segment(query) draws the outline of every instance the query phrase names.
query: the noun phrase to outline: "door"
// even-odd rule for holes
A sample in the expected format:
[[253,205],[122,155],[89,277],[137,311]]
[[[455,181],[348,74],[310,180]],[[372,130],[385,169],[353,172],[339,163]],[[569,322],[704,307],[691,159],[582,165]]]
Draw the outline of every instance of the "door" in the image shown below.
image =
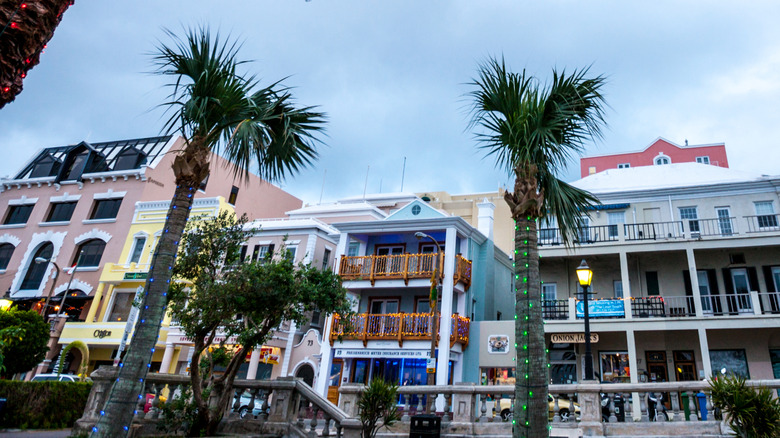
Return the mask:
[[749,282],[747,271],[745,268],[736,268],[730,270],[730,272],[732,283],[732,291],[735,296],[736,306],[738,313],[753,313],[751,300]]
[[697,380],[697,374],[695,362],[695,357],[693,351],[674,351],[673,354],[675,370],[676,381],[693,381]]
[[393,273],[400,273],[403,269],[403,257],[392,257],[402,255],[405,249],[404,245],[385,245],[385,246],[376,246],[376,255],[382,257],[377,257],[375,273],[379,275],[385,275]]
[[[668,382],[668,373],[666,357],[666,351],[646,351],[647,368],[650,382]],[[664,402],[665,409],[671,409],[669,394],[668,393],[663,396]]]
[[717,208],[716,212],[718,220],[719,231],[722,236],[731,236],[733,233],[733,229],[730,211],[728,207],[724,207],[722,208]]
[[367,332],[369,336],[376,336],[383,337],[397,334],[397,329],[400,322],[400,316],[396,314],[399,312],[399,298],[375,298],[370,300],[369,312],[367,324]]
[[329,381],[328,392],[327,397],[330,402],[338,406],[339,397],[339,393],[338,391],[340,384],[343,371],[343,359],[334,359],[329,377]]
[[713,315],[713,306],[712,299],[709,282],[709,277],[707,271],[698,270],[697,273],[698,281],[700,292],[702,304],[702,310],[705,315]]

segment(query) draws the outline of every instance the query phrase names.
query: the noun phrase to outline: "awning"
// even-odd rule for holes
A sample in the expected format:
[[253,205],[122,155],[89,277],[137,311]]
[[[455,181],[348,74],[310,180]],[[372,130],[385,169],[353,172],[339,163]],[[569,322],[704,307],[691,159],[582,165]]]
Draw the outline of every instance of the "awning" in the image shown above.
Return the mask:
[[625,209],[631,206],[630,205],[629,203],[621,203],[619,204],[604,204],[596,206],[591,206],[586,209],[587,210],[597,210],[595,211],[610,210]]

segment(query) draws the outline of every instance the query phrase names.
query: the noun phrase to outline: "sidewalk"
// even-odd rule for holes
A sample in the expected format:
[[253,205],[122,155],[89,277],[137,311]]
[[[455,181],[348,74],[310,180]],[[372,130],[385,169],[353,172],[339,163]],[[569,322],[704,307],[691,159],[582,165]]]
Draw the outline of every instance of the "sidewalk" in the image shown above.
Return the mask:
[[0,437],[5,438],[65,438],[70,436],[70,429],[48,430],[29,430],[23,431],[19,429],[4,429],[0,431]]

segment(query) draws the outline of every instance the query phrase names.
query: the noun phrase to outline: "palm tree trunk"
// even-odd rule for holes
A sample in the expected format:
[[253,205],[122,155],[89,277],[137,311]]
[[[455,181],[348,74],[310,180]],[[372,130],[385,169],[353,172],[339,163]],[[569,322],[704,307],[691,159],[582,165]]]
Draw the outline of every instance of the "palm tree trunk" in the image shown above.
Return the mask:
[[52,38],[54,32],[59,23],[64,12],[74,2],[71,0],[29,0],[25,1],[0,1],[0,108],[13,101],[22,90],[23,80],[29,70],[39,63],[40,55],[48,41]]
[[197,187],[190,184],[179,183],[184,178],[177,178],[177,187],[168,214],[163,231],[152,261],[146,286],[146,291],[130,347],[123,361],[118,378],[112,388],[104,408],[104,412],[91,436],[113,438],[127,435],[140,397],[146,394],[144,381],[150,364],[167,304],[167,293],[178,244],[189,216],[194,194]]
[[514,417],[515,423],[513,434],[514,438],[525,437],[548,437],[548,378],[547,357],[542,314],[536,218],[532,216],[516,219],[515,244],[516,253],[515,264],[516,303],[515,307],[516,321],[515,328],[517,372],[516,376]]

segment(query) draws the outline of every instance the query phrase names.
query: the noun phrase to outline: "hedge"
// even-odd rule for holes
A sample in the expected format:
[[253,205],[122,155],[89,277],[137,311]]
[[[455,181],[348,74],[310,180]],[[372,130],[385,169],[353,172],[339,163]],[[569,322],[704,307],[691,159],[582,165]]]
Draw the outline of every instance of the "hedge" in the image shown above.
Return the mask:
[[41,382],[28,382],[5,380],[0,380],[0,398],[6,398],[6,403],[0,415],[0,428],[43,429],[55,429],[72,427],[82,415],[93,383],[47,381]]

